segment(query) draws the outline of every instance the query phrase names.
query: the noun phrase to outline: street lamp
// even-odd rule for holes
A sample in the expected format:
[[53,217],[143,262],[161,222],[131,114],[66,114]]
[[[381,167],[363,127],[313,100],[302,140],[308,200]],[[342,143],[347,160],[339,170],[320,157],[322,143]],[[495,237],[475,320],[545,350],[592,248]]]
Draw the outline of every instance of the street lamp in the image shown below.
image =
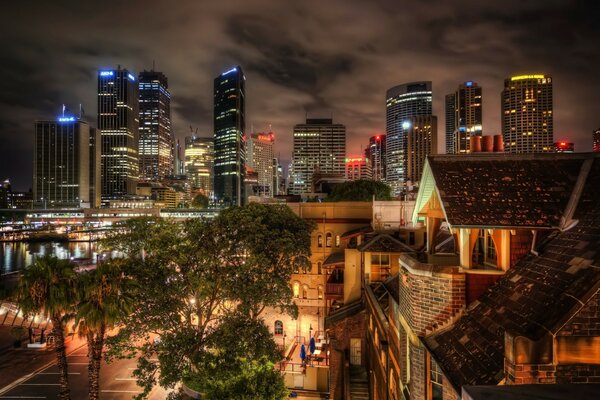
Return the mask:
[[312,324],[309,324],[309,340],[312,336],[312,332],[313,328],[312,329]]

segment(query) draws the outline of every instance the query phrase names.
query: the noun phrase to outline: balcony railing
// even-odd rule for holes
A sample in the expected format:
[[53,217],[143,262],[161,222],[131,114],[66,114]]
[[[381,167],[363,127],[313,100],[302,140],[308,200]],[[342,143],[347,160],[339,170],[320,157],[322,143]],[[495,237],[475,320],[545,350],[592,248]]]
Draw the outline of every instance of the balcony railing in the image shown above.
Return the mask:
[[344,284],[342,283],[327,283],[326,286],[325,295],[330,297],[333,296],[343,296],[344,288]]

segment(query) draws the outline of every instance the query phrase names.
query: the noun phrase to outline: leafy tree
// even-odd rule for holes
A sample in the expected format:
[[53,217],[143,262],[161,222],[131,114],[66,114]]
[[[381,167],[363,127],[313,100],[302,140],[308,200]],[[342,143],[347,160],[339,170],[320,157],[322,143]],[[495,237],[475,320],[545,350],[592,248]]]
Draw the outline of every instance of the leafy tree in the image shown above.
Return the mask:
[[33,264],[24,270],[19,285],[17,299],[19,305],[25,314],[40,314],[51,319],[56,344],[55,348],[59,373],[59,383],[60,387],[59,394],[59,399],[70,399],[70,391],[68,381],[68,369],[64,335],[66,322],[70,319],[74,310],[77,295],[76,286],[76,275],[73,264],[65,260],[60,260],[55,257],[46,256],[42,258],[37,258]]
[[197,194],[194,198],[191,205],[194,208],[207,208],[209,203],[209,201],[208,197],[202,194]]
[[113,260],[98,264],[95,269],[87,272],[81,273],[78,280],[79,300],[77,307],[75,324],[80,335],[86,338],[88,349],[88,387],[89,399],[99,399],[99,376],[104,344],[106,335],[118,322],[123,321],[132,310],[133,300],[131,296],[133,292],[133,282],[128,276],[124,275],[121,266],[122,260]]
[[[289,283],[295,258],[310,256],[310,224],[296,216],[287,206],[252,205],[228,209],[212,221],[194,219],[181,223],[143,219],[129,221],[118,234],[112,236],[103,244],[125,254],[124,271],[139,284],[133,292],[136,303],[135,310],[116,336],[109,338],[109,357],[138,357],[138,367],[134,373],[147,394],[157,382],[164,387],[173,387],[186,376],[217,377],[215,371],[234,376],[241,373],[241,364],[262,359],[276,361],[274,343],[260,316],[265,307],[274,307],[295,316],[297,311],[292,301],[292,293]],[[266,346],[256,348],[254,337],[258,337]],[[230,365],[226,371],[215,367]],[[152,340],[155,335],[160,335],[160,341]]]
[[330,196],[325,199],[329,202],[348,201],[372,201],[374,195],[376,200],[392,200],[391,189],[388,185],[382,182],[373,180],[363,180],[350,181],[342,183],[335,186]]

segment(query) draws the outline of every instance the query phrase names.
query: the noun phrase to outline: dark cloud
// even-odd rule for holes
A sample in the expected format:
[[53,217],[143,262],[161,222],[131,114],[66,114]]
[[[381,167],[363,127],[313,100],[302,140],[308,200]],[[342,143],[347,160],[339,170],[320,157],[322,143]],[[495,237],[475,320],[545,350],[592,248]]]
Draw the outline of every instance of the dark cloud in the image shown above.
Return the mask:
[[96,69],[121,65],[137,72],[155,65],[168,76],[173,99],[173,129],[180,138],[188,134],[190,124],[208,137],[212,130],[212,92],[214,76],[234,65],[241,65],[247,76],[247,128],[266,129],[270,123],[277,134],[277,149],[286,163],[290,159],[293,125],[302,121],[307,112],[313,116],[331,116],[348,126],[348,153],[358,153],[370,134],[385,131],[384,93],[388,87],[414,80],[433,80],[434,89],[434,112],[438,114],[441,138],[444,119],[443,97],[464,80],[474,80],[484,87],[484,130],[492,134],[500,131],[500,93],[505,77],[519,73],[546,73],[554,76],[555,114],[555,138],[572,139],[580,151],[591,150],[591,131],[600,127],[600,76],[596,73],[600,60],[600,2],[560,0],[449,1],[445,0],[411,1],[317,0],[293,1],[245,0],[211,1],[181,0],[169,3],[162,1],[38,1],[4,4],[0,18],[0,177],[11,177],[19,188],[28,189],[31,180],[33,120],[55,116],[63,103],[75,108],[81,103],[93,124],[96,107]]

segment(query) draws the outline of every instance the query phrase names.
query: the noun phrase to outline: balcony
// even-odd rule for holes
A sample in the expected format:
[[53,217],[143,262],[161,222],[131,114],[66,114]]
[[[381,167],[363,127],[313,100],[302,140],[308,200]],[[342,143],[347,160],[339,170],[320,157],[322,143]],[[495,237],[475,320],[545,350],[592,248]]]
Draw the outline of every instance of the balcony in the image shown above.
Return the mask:
[[333,299],[339,299],[343,298],[344,290],[344,284],[343,271],[335,270],[329,277],[326,284],[325,291],[325,297]]

